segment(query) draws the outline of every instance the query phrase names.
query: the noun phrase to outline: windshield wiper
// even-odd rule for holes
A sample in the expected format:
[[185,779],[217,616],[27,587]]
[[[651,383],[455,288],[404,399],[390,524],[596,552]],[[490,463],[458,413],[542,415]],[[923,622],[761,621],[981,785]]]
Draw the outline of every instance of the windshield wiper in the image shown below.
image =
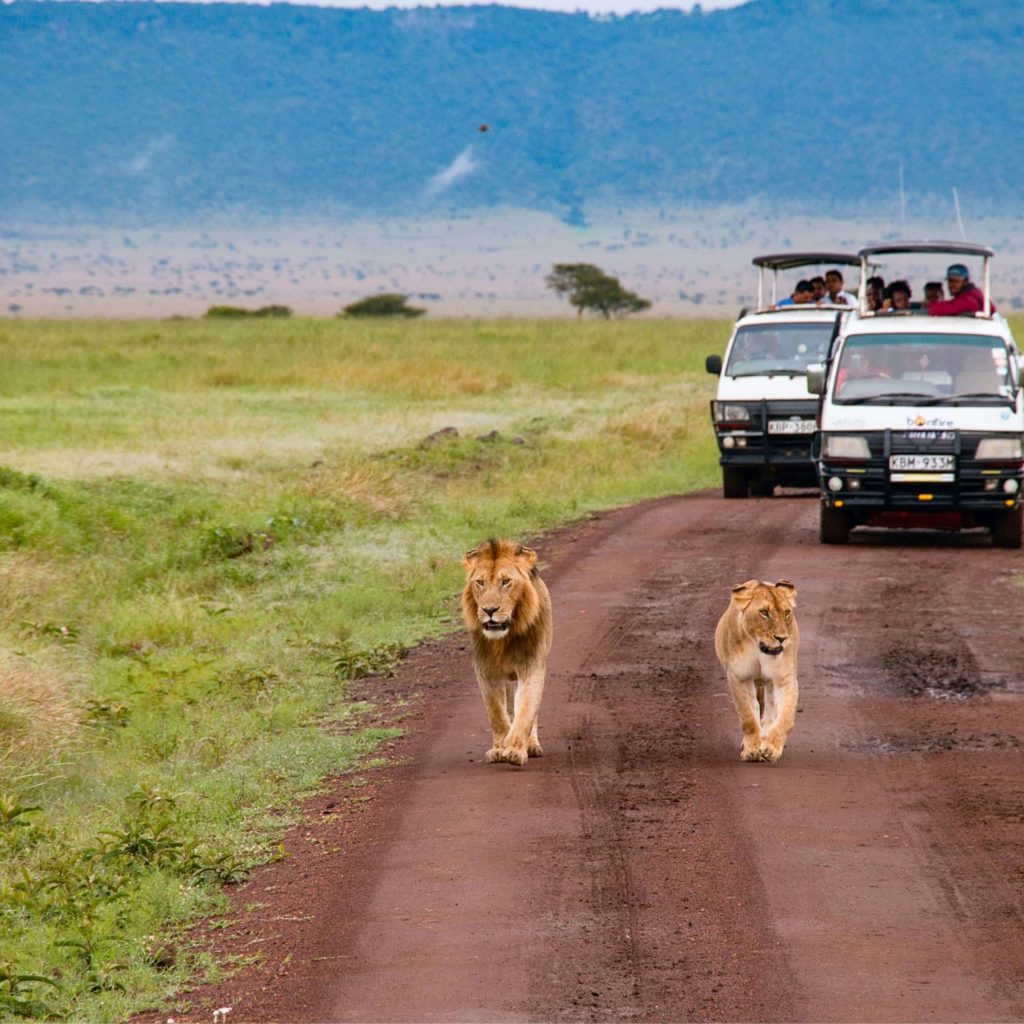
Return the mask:
[[1001,404],[1006,404],[1012,408],[1015,404],[1015,400],[1009,397],[990,392],[959,393],[951,395],[939,396],[923,395],[917,392],[887,392],[877,395],[865,396],[844,400],[840,398],[836,400],[836,404],[856,405],[876,402],[881,403],[895,404],[894,400],[899,400],[902,405],[907,398],[914,400],[908,404],[923,406],[931,406],[954,403],[960,400],[976,401],[983,398],[992,399]]
[[915,400],[912,404],[919,404],[924,405],[933,404],[940,399],[935,396],[923,395],[919,392],[888,392],[875,395],[862,396],[845,400],[841,398],[836,399],[836,404],[854,405],[888,401],[891,405],[894,399],[904,400],[908,398]]
[[1012,407],[1015,405],[1015,400],[1008,396],[991,392],[970,392],[966,393],[958,393],[946,396],[942,396],[934,400],[931,404],[943,404],[956,402],[959,400],[968,400],[975,401],[979,399],[993,399],[1001,404],[1006,404]]
[[803,377],[807,370],[799,370],[788,368],[776,368],[772,369],[750,372],[726,374],[733,378],[760,376],[775,376],[777,375],[795,377]]

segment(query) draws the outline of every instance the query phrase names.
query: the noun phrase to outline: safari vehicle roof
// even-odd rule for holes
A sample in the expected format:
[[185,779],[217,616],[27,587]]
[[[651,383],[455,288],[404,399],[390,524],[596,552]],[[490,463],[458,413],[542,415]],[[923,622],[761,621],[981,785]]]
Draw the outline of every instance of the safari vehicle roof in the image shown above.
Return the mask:
[[794,269],[802,266],[822,264],[838,264],[856,266],[860,265],[860,255],[856,254],[814,251],[793,253],[763,255],[752,258],[752,264],[756,266],[777,271]]
[[984,258],[993,258],[994,252],[990,247],[964,242],[926,241],[907,241],[880,243],[863,247],[858,251],[857,262],[859,263],[866,257],[905,253],[926,253],[973,256]]
[[[857,266],[862,263],[859,254],[819,251],[795,252],[755,256],[751,263],[759,268],[757,311],[775,314],[774,305],[778,298],[778,273],[806,266],[827,264],[836,265]],[[766,275],[768,271],[772,273],[770,299],[766,301]]]

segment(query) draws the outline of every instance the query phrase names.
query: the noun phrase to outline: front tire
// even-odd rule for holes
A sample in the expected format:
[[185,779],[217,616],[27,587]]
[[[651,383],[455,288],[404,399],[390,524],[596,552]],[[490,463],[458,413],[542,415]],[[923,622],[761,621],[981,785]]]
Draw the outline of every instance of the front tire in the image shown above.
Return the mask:
[[756,480],[750,486],[750,495],[757,497],[773,497],[775,486],[773,482],[768,480]]
[[748,497],[750,482],[748,474],[743,470],[723,466],[723,496],[727,499],[739,499]]
[[819,536],[822,544],[839,545],[848,543],[851,526],[849,516],[845,510],[821,506]]
[[991,528],[993,546],[1004,548],[1019,549],[1022,545],[1022,525],[1024,525],[1024,508],[1018,507],[1000,515]]

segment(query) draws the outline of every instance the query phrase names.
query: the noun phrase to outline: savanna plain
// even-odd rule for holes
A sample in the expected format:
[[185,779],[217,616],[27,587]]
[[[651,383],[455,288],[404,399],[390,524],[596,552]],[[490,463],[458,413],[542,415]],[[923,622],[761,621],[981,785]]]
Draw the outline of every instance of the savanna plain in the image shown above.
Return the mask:
[[0,321],[0,751],[0,1018],[117,1020],[160,1002],[186,981],[231,971],[188,940],[187,924],[224,907],[224,889],[277,855],[295,802],[326,778],[381,759],[401,722],[383,725],[367,703],[346,697],[351,680],[385,672],[420,640],[455,629],[460,553],[491,534],[528,537],[600,509],[718,484],[717,458],[706,410],[715,382],[704,371],[704,356],[723,349],[730,324],[714,320],[508,321],[183,320],[160,321]]

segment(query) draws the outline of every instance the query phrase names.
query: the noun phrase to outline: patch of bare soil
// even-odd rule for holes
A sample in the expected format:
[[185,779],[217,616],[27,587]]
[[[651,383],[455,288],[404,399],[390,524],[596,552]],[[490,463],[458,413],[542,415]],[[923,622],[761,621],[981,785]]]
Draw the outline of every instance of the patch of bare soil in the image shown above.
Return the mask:
[[[213,1007],[232,1006],[232,1021],[699,1021],[731,1020],[907,1021],[1024,1019],[1024,707],[1023,562],[981,540],[859,533],[845,549],[818,545],[816,501],[800,496],[737,503],[704,494],[625,509],[538,541],[555,607],[555,643],[540,722],[545,755],[522,769],[482,762],[490,734],[464,643],[459,635],[415,650],[392,680],[368,680],[362,693],[385,719],[401,710],[407,736],[390,744],[388,766],[340,776],[302,809],[301,823],[286,837],[287,858],[261,869],[232,896],[233,913],[198,926],[194,935],[221,960],[256,958],[226,981],[184,994],[152,1017],[208,1021]],[[785,757],[775,766],[738,762],[739,730],[713,650],[712,632],[734,582],[785,577],[796,581],[801,632],[801,709]]]

